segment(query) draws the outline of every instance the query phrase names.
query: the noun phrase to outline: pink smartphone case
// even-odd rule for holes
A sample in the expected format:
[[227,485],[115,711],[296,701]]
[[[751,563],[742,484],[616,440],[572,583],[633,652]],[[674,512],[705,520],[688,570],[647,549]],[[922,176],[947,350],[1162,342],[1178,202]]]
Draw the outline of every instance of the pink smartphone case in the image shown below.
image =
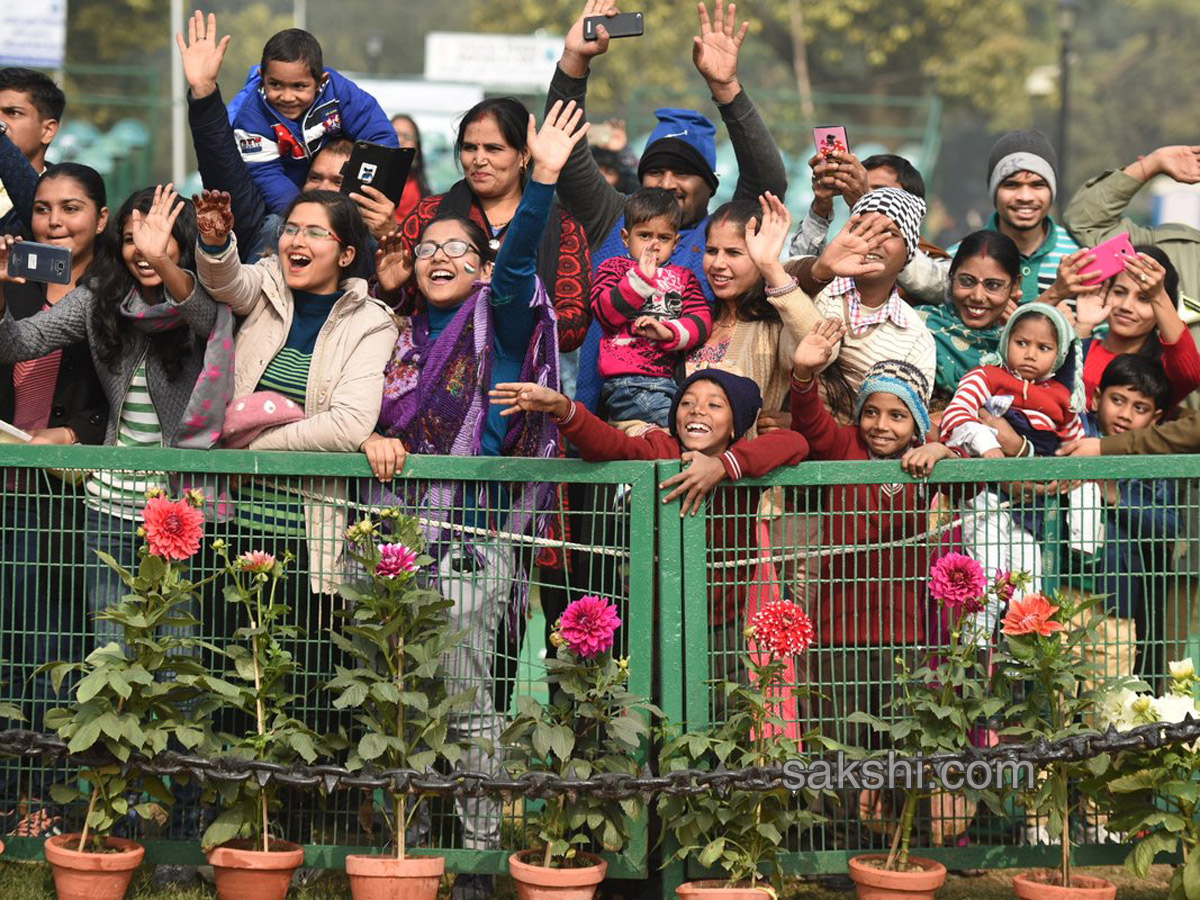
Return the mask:
[[1122,233],[1098,245],[1090,251],[1096,257],[1095,262],[1088,266],[1088,271],[1098,270],[1101,275],[1083,283],[1086,287],[1096,286],[1124,270],[1124,261],[1128,258],[1136,257],[1136,252],[1133,247],[1128,233]]
[[818,154],[828,157],[833,152],[849,152],[847,132],[845,126],[821,126],[813,128],[814,144]]

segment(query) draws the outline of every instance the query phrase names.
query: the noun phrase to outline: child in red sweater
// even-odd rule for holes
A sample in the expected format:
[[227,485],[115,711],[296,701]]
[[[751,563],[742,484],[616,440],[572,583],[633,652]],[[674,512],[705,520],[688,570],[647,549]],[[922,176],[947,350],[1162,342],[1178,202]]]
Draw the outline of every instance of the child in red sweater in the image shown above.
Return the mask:
[[[800,433],[780,429],[747,441],[743,436],[756,420],[762,404],[759,386],[750,379],[719,369],[701,369],[685,380],[675,392],[668,417],[669,433],[657,429],[632,438],[589,412],[584,406],[547,387],[526,383],[498,384],[491,393],[492,403],[508,406],[500,415],[509,415],[519,411],[550,413],[557,420],[561,433],[578,448],[583,459],[590,461],[682,459],[688,467],[661,485],[672,490],[663,497],[664,504],[682,495],[681,515],[698,513],[706,496],[723,481],[760,477],[781,466],[797,464],[808,456],[808,443]],[[754,561],[755,531],[761,489],[729,486],[714,492],[708,531],[709,546],[725,557],[745,561],[720,578],[710,578],[710,625],[740,627],[739,612]]]

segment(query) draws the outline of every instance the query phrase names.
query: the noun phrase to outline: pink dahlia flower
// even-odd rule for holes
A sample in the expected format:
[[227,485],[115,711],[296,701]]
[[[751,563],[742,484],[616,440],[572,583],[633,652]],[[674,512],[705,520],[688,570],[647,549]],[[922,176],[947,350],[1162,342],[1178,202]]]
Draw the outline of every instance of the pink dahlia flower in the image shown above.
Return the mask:
[[376,570],[376,576],[384,578],[393,578],[401,575],[415,572],[417,555],[414,551],[402,544],[394,543],[380,546],[381,558]]
[[980,563],[965,555],[953,552],[940,557],[932,567],[929,587],[932,596],[948,608],[964,614],[976,613],[983,608],[983,597],[987,589],[987,578]]
[[623,623],[617,614],[617,607],[600,597],[590,595],[582,597],[568,605],[561,618],[558,631],[569,648],[581,658],[589,659],[603,652],[610,651],[613,645],[615,630]]
[[272,554],[259,550],[245,552],[238,557],[242,570],[257,573],[263,573],[271,571],[275,564],[276,560]]
[[1041,594],[1030,594],[1011,601],[1008,612],[1002,623],[1002,632],[1007,635],[1017,636],[1035,633],[1043,636],[1047,636],[1065,629],[1064,623],[1052,620],[1053,615],[1058,612],[1059,607],[1051,603],[1047,597]]
[[204,514],[185,500],[171,501],[164,496],[156,496],[148,501],[142,513],[147,542],[151,554],[169,560],[185,560],[198,552],[203,534]]

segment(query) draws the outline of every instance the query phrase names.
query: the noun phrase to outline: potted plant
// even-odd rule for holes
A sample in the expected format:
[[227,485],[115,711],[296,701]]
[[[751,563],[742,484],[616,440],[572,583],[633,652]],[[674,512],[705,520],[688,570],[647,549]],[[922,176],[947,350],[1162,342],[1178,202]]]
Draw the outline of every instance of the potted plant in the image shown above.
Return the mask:
[[[86,799],[87,809],[81,833],[53,836],[44,845],[45,856],[53,869],[58,898],[122,898],[145,853],[141,844],[111,835],[114,826],[132,810],[149,817],[172,805],[172,793],[159,775],[139,774],[126,767],[131,758],[164,752],[172,740],[187,749],[208,748],[207,702],[194,679],[204,671],[198,657],[200,642],[185,633],[199,624],[190,608],[207,579],[194,583],[186,579],[184,562],[198,552],[203,531],[203,495],[190,490],[183,499],[172,501],[162,492],[153,491],[143,511],[141,533],[145,538],[135,571],[127,570],[108,554],[98,553],[102,561],[116,572],[129,592],[96,615],[123,631],[123,642],[111,642],[92,651],[83,662],[47,663],[56,693],[72,671],[80,675],[72,704],[48,711],[45,724],[58,733],[72,754],[88,754],[79,777],[88,787],[75,783],[55,785],[50,791],[55,802],[68,803]],[[129,796],[144,793],[152,799],[137,805]]]
[[[658,715],[658,710],[626,690],[629,671],[628,659],[613,657],[614,635],[621,622],[615,605],[597,596],[583,596],[567,606],[551,637],[558,656],[546,659],[549,700],[545,706],[527,695],[517,699],[518,715],[500,737],[509,770],[518,775],[530,772],[545,772],[569,779],[585,779],[600,773],[638,774],[636,758],[649,731],[641,712]],[[540,810],[527,816],[526,826],[533,848],[511,855],[509,872],[517,883],[518,898],[556,896],[566,900],[590,900],[605,874],[606,861],[579,848],[593,842],[608,851],[618,852],[628,840],[630,823],[643,813],[645,804],[639,797],[611,801],[587,792],[548,798]]]
[[[784,673],[791,658],[807,649],[814,637],[812,622],[799,606],[783,599],[767,600],[752,618],[746,633],[755,646],[744,661],[752,680],[724,680],[708,682],[724,701],[723,718],[701,732],[686,732],[667,737],[659,756],[662,773],[690,769],[711,770],[784,765],[801,757],[800,741],[788,736],[771,700],[783,691],[800,696],[806,692],[786,685]],[[689,882],[676,889],[679,897],[704,897],[752,900],[775,895],[781,889],[783,872],[777,854],[789,831],[811,827],[825,820],[810,808],[817,792],[805,788],[805,804],[800,803],[795,793],[782,786],[766,791],[737,789],[688,795],[660,794],[656,810],[678,840],[673,858],[695,858],[704,866],[722,869],[725,880]],[[823,742],[810,734],[803,738],[809,747]]]
[[[1026,576],[1002,573],[990,582],[978,561],[953,551],[938,558],[931,569],[930,594],[935,599],[949,643],[932,642],[915,668],[900,659],[896,696],[885,708],[894,714],[890,722],[857,710],[848,721],[869,724],[878,732],[892,737],[893,751],[921,759],[941,753],[956,754],[968,746],[973,727],[1003,710],[1005,701],[990,691],[985,650],[991,632],[979,623],[986,607],[999,608],[1029,580]],[[849,863],[850,876],[862,897],[884,898],[890,893],[904,898],[933,897],[946,879],[946,868],[940,862],[910,855],[917,814],[923,800],[943,811],[948,807],[959,812],[974,809],[981,799],[999,809],[997,792],[968,789],[949,795],[932,784],[913,779],[902,787],[904,800],[888,854],[856,856]]]
[[[1084,718],[1097,712],[1097,701],[1110,686],[1098,682],[1097,667],[1086,659],[1085,646],[1094,642],[1101,615],[1094,611],[1102,596],[1048,596],[1040,593],[1014,597],[1002,622],[1003,650],[996,663],[996,684],[1001,694],[1014,684],[1024,684],[1024,696],[1008,703],[1009,715],[1016,721],[1004,731],[1023,741],[1056,741],[1092,730]],[[1027,812],[1047,815],[1049,837],[1061,841],[1061,862],[1058,870],[1039,870],[1014,876],[1015,895],[1024,900],[1044,900],[1048,898],[1113,900],[1116,889],[1114,883],[1096,876],[1071,873],[1071,807],[1069,789],[1072,778],[1086,778],[1095,771],[1096,763],[1058,761],[1050,762],[1040,774],[1036,788],[1023,794]],[[1116,679],[1109,683],[1116,690],[1133,679]]]
[[[232,558],[223,540],[212,543],[229,580],[224,593],[226,601],[239,607],[245,621],[231,636],[244,644],[229,644],[219,651],[233,666],[222,675],[207,674],[202,682],[215,702],[241,711],[255,723],[254,732],[221,736],[227,752],[232,756],[284,764],[315,762],[321,749],[318,735],[287,712],[296,698],[288,684],[300,672],[298,664],[281,641],[301,636],[300,629],[289,623],[291,608],[277,599],[277,589],[285,577],[287,561],[262,550],[249,551]],[[271,814],[279,805],[276,782],[251,778],[239,781],[210,781],[206,799],[216,799],[223,809],[202,835],[202,844],[213,870],[220,900],[250,897],[266,900],[283,900],[295,871],[304,861],[304,848],[295,843],[271,838]]]
[[[430,770],[440,759],[454,765],[467,745],[446,739],[446,716],[472,702],[477,687],[448,696],[441,662],[464,635],[449,630],[452,602],[418,584],[417,572],[434,561],[422,553],[424,540],[416,520],[390,508],[380,511],[380,523],[365,518],[348,529],[349,553],[366,571],[366,582],[339,587],[349,606],[335,613],[348,623],[331,638],[357,665],[353,668],[338,667],[327,687],[337,695],[333,707],[353,710],[362,734],[350,747],[346,766],[354,771],[369,766],[390,769]],[[349,855],[345,861],[354,900],[383,900],[395,897],[435,899],[444,869],[444,857],[412,856],[406,845],[406,830],[418,812],[422,797],[394,790],[390,809],[382,811],[395,847],[392,855]]]
[[[1128,869],[1143,879],[1158,853],[1180,853],[1183,862],[1175,867],[1169,887],[1168,900],[1185,900],[1200,893],[1200,776],[1200,741],[1119,753],[1102,782],[1111,813],[1106,828],[1130,835],[1133,845],[1124,863]],[[1169,663],[1170,680],[1167,690],[1160,697],[1124,688],[1110,692],[1103,703],[1100,724],[1121,731],[1153,722],[1181,723],[1188,719],[1200,722],[1200,713],[1196,701],[1197,675],[1191,658]]]

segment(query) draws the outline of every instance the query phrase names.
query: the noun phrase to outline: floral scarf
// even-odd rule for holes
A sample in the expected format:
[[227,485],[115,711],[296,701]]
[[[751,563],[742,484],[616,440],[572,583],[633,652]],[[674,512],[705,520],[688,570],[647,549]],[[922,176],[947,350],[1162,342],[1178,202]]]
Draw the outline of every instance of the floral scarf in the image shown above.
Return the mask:
[[971,328],[963,323],[952,303],[948,301],[942,305],[918,307],[918,311],[935,341],[936,349],[936,368],[934,392],[948,397],[953,395],[958,385],[968,372],[981,365],[984,354],[998,352],[1003,326],[998,323],[983,329]]

